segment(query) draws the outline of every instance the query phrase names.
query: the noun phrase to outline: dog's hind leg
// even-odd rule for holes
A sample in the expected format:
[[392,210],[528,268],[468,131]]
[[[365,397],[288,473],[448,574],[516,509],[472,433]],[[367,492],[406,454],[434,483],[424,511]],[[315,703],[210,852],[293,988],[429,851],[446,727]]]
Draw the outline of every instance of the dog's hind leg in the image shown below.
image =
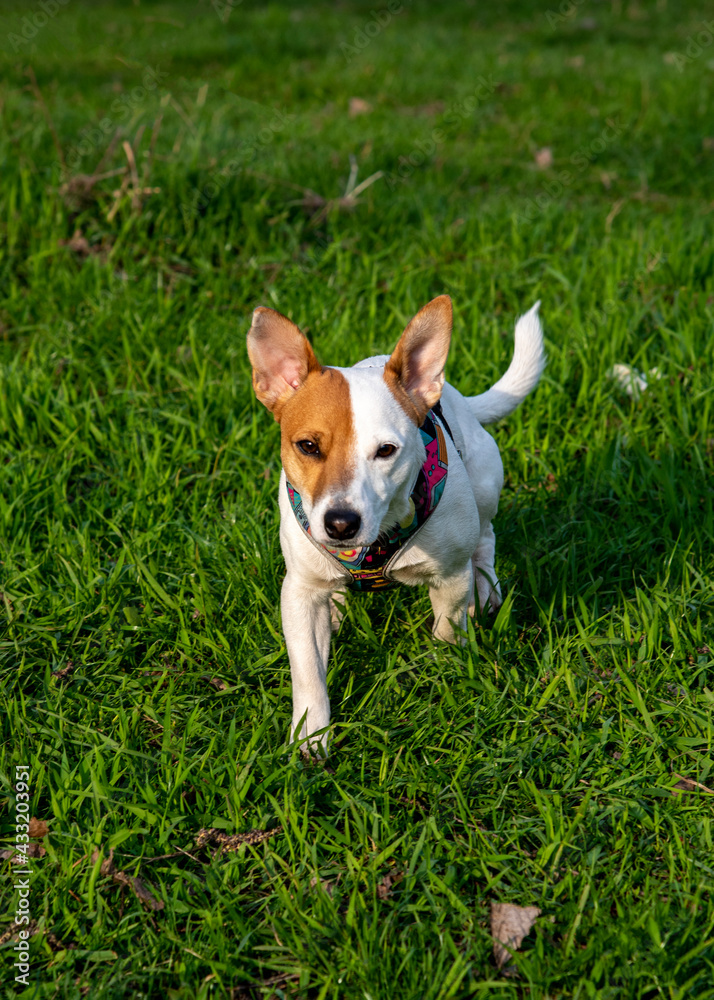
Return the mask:
[[[495,533],[490,522],[482,533],[479,543],[472,557],[472,563],[477,595],[481,612],[494,612],[499,608],[502,602],[501,588],[497,578],[494,564],[495,560]],[[472,618],[475,614],[475,595],[472,595],[469,611]]]
[[454,624],[465,632],[467,623],[467,612],[473,592],[474,583],[472,563],[470,559],[465,568],[459,573],[445,579],[437,586],[430,587],[429,594],[434,615],[433,633],[436,638],[451,643],[458,642],[453,630]]

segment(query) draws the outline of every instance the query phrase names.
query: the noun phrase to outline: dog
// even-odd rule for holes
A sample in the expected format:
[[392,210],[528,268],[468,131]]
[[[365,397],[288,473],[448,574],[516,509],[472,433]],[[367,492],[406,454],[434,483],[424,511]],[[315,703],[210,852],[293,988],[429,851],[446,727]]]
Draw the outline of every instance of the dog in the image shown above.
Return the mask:
[[301,741],[304,753],[328,755],[330,708],[326,680],[331,633],[339,626],[345,589],[380,589],[393,583],[428,586],[434,616],[433,635],[453,644],[479,605],[481,611],[495,611],[503,601],[495,567],[495,537],[492,524],[504,480],[498,445],[483,426],[509,415],[537,385],[545,363],[538,302],[516,322],[514,356],[504,376],[485,393],[467,399],[443,378],[453,325],[451,299],[444,294],[429,302],[410,320],[391,355],[368,358],[349,368],[322,367],[300,329],[278,311],[259,306],[254,312],[247,342],[255,394],[280,424],[282,469],[279,491],[280,538],[287,571],[282,585],[281,612],[293,686],[292,741]]

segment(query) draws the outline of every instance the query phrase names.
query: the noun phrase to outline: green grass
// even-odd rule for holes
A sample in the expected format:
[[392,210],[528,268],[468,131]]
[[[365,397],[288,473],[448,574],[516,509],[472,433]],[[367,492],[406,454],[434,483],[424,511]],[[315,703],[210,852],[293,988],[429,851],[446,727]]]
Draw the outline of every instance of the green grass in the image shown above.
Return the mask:
[[[11,38],[40,6],[4,4],[0,22],[0,522],[3,831],[12,842],[14,764],[31,765],[31,812],[51,828],[31,881],[31,988],[15,990],[10,945],[1,949],[3,997],[300,998],[694,998],[714,997],[714,796],[671,790],[678,774],[714,788],[712,642],[714,635],[712,121],[714,45],[683,61],[709,10],[695,4],[586,2],[556,25],[545,4],[407,4],[355,55],[379,4],[238,4],[224,23],[210,3],[70,3],[26,41]],[[426,592],[404,589],[352,598],[330,661],[330,686],[336,741],[329,767],[306,766],[286,746],[292,695],[278,607],[283,567],[278,541],[279,430],[252,395],[244,339],[255,304],[275,305],[307,329],[323,362],[345,365],[390,348],[417,307],[443,291],[454,297],[455,331],[446,377],[468,395],[485,390],[508,365],[515,317],[541,297],[549,364],[538,391],[495,433],[507,475],[497,522],[497,564],[508,598],[494,622],[476,622],[463,649],[432,646]],[[83,202],[61,189],[72,174],[94,171],[116,126],[125,131],[102,169],[126,165],[121,139],[132,140],[141,172],[157,116],[163,115],[140,212],[109,177]],[[506,977],[492,961],[490,901],[535,905],[543,911]],[[354,210],[306,211],[296,184],[329,199],[343,195],[353,154],[362,180],[381,170]],[[213,858],[195,839],[206,825],[234,833],[282,828],[268,841]],[[615,362],[662,373],[633,401],[607,375]],[[99,867],[113,848],[115,868],[142,880],[165,906],[155,911]],[[2,934],[18,899],[4,861]],[[48,115],[72,170],[60,169]],[[370,102],[371,112],[350,118],[351,97]],[[25,69],[32,65],[47,108],[43,112]],[[551,147],[553,166],[539,170],[535,151]],[[87,241],[84,254],[65,245],[77,229]]]

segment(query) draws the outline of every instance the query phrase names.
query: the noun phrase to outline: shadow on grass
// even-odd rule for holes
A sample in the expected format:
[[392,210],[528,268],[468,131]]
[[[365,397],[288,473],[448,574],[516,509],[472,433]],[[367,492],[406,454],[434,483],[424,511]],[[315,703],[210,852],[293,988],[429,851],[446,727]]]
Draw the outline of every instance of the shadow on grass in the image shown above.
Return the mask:
[[671,590],[684,591],[692,581],[691,567],[702,567],[711,557],[714,530],[712,478],[690,455],[666,447],[657,459],[647,454],[638,443],[626,448],[614,443],[603,455],[590,459],[592,478],[577,472],[531,487],[523,487],[503,502],[497,521],[501,574],[504,579],[509,561],[513,567],[511,585],[518,581],[527,605],[536,613],[536,604],[568,604],[580,596],[587,600],[597,593],[602,607],[639,587],[667,586]]

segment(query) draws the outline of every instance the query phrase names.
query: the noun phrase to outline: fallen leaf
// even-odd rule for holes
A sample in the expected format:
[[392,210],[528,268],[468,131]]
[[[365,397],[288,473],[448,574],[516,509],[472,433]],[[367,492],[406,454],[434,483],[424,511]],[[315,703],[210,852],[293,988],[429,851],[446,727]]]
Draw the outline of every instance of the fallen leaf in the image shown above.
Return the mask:
[[[115,870],[114,865],[114,847],[109,847],[109,857],[104,859],[101,864],[99,870],[99,875],[113,875]],[[92,864],[95,865],[99,856],[99,851],[92,851]]]
[[[103,860],[100,869],[100,876],[111,876],[115,883],[132,889],[139,899],[150,909],[154,911],[162,910],[165,906],[164,901],[157,898],[151,888],[136,876],[129,876],[123,871],[117,871],[113,859],[114,849],[111,848],[108,857]],[[94,866],[100,854],[96,848],[91,855],[91,861]]]
[[196,838],[196,846],[201,847],[207,846],[212,843],[218,845],[213,855],[217,855],[224,851],[235,851],[245,844],[254,846],[281,832],[282,826],[277,826],[269,830],[252,830],[245,833],[230,835],[221,830],[214,828],[201,828]]
[[370,103],[358,97],[352,97],[349,101],[349,116],[354,117],[371,112],[372,106]]
[[26,849],[21,854],[15,849],[7,849],[0,852],[0,860],[4,861],[7,860],[16,865],[25,864],[27,863],[28,858],[41,858],[45,856],[47,852],[45,848],[41,845],[36,843],[28,843],[25,845]]
[[691,792],[698,791],[708,794],[714,795],[714,791],[703,784],[677,774],[673,775],[678,779],[676,783],[671,789],[672,795],[676,796],[681,795],[683,791],[687,791]]
[[75,664],[72,660],[68,660],[66,666],[57,670],[52,673],[52,677],[56,680],[64,680],[72,673],[75,668]]
[[227,685],[224,681],[217,677],[211,677],[208,675],[202,675],[202,680],[209,684],[219,691],[223,691],[227,689]]
[[121,871],[113,874],[113,878],[116,883],[130,887],[141,901],[150,909],[155,911],[162,910],[165,904],[163,900],[156,898],[150,888],[137,877],[133,876],[128,876],[125,872]]
[[29,822],[29,829],[28,833],[30,838],[35,838],[40,839],[48,835],[49,830],[48,825],[44,820],[39,820],[33,817]]
[[536,919],[541,913],[540,908],[533,906],[523,907],[513,904],[491,902],[491,931],[494,942],[494,956],[499,970],[511,959],[510,950],[517,950],[534,925]]
[[535,152],[534,158],[538,168],[544,170],[550,168],[553,163],[553,155],[550,147],[543,147]]
[[46,936],[47,942],[53,952],[54,953],[63,951],[76,949],[76,944],[72,943],[66,944],[53,933],[49,932]]
[[705,151],[714,151],[714,137],[704,137],[702,141],[702,146]]
[[331,899],[333,895],[335,887],[335,882],[330,880],[318,878],[317,876],[313,876],[310,880],[309,884],[311,889],[315,888],[319,885],[322,891],[326,893]]
[[91,250],[89,242],[83,234],[80,229],[76,229],[73,235],[69,240],[59,239],[58,245],[67,247],[72,251],[82,256],[86,256],[90,254]]
[[566,60],[566,64],[574,68],[582,68],[585,62],[585,59],[583,55],[578,55],[571,57]]
[[667,683],[666,687],[669,693],[673,694],[678,697],[686,697],[688,693],[686,689],[679,685],[672,683]]
[[376,887],[376,890],[378,898],[384,900],[388,898],[392,890],[403,878],[403,873],[397,872],[393,874],[387,874]]
[[22,931],[26,935],[25,940],[30,937],[34,936],[37,931],[38,921],[32,921],[27,925],[13,922],[0,937],[0,947],[4,945],[9,941],[15,940],[19,940],[19,932]]

